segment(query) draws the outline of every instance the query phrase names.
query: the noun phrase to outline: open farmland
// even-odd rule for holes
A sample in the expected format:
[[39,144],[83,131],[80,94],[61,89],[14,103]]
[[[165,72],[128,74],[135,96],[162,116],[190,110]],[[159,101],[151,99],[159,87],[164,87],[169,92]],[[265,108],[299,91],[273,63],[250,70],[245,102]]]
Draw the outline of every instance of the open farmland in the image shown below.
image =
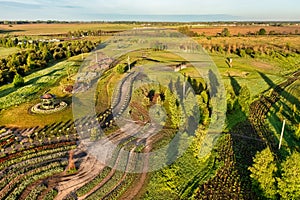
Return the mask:
[[[250,200],[269,199],[298,199],[300,177],[289,175],[300,172],[300,103],[300,36],[296,34],[298,29],[297,25],[271,26],[264,25],[229,26],[214,24],[203,27],[193,24],[188,25],[188,30],[195,31],[200,35],[190,38],[180,38],[174,33],[181,25],[165,25],[166,29],[152,32],[156,37],[135,39],[135,35],[120,37],[120,32],[144,25],[129,23],[116,24],[69,23],[65,24],[46,24],[0,25],[4,41],[14,47],[0,46],[1,69],[0,102],[0,199],[23,200],[58,200],[139,199],[156,200],[191,199],[195,200],[234,199]],[[74,36],[73,40],[44,43],[37,40],[47,36],[72,33],[89,30],[119,31],[116,35],[102,36]],[[257,32],[261,28],[265,28],[267,32],[274,31],[280,35],[246,35]],[[217,128],[209,126],[224,117],[224,122],[219,135]],[[54,110],[53,113],[34,113],[31,108],[38,104],[42,111]],[[281,149],[278,149],[283,120],[286,124]],[[15,37],[26,40],[26,45],[13,44]],[[149,48],[130,50],[131,46],[149,44]],[[231,36],[215,36],[227,27]],[[64,110],[55,110],[63,102],[68,104]],[[35,38],[37,42],[27,43],[26,36]],[[197,55],[197,60],[188,61],[188,55]],[[292,196],[287,197],[283,188],[289,188]],[[178,41],[173,51],[173,41]],[[170,38],[163,38],[171,31]],[[163,167],[155,169],[163,161]],[[219,94],[224,84],[224,93]],[[186,41],[197,41],[194,45]]]
[[27,35],[34,36],[49,35],[66,34],[70,31],[85,30],[102,30],[106,31],[123,30],[127,30],[132,28],[133,26],[132,25],[120,24],[108,24],[102,23],[104,24],[90,23],[79,23],[57,24],[49,24],[44,23],[40,24],[17,24],[9,26],[10,25],[5,25],[1,24],[0,27],[0,34],[7,34],[19,36],[25,36]]
[[219,33],[221,33],[224,28],[228,28],[232,36],[233,35],[240,35],[255,34],[262,28],[266,30],[266,33],[271,33],[269,32],[276,34],[299,34],[300,32],[300,25],[296,25],[276,26],[269,26],[263,25],[259,26],[255,25],[252,26],[248,25],[239,25],[225,26],[227,25],[221,26],[202,26],[193,25],[191,29],[199,34],[203,34],[207,36],[215,36]]

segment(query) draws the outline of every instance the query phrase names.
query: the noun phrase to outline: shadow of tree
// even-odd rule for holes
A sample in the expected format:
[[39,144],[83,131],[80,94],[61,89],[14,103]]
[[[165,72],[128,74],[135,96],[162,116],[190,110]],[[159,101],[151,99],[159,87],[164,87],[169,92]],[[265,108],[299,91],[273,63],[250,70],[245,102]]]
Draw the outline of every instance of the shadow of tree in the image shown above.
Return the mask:
[[241,87],[238,82],[235,78],[229,75],[231,85],[236,96],[238,96],[240,93]]
[[211,70],[209,70],[208,75],[209,80],[210,92],[211,97],[215,97],[216,96],[218,92],[218,88],[220,85],[220,84],[217,77],[213,71]]
[[23,32],[26,30],[0,30],[0,34],[6,34],[14,32]]
[[[25,82],[25,85],[23,87],[31,84],[35,84],[40,78],[45,76],[49,76],[56,73],[56,72],[61,70],[62,69],[58,69],[54,70],[50,72],[47,74],[41,74],[41,75],[29,80],[30,81]],[[18,90],[19,89],[21,88],[17,88],[13,86],[12,86],[8,88],[2,91],[1,90],[0,98],[5,96]]]
[[273,93],[277,93],[291,103],[296,105],[300,105],[300,101],[294,96],[285,90],[285,88],[297,80],[298,77],[292,77],[290,78],[285,82],[278,85],[277,85],[268,77],[264,74],[260,72],[258,72],[260,75],[269,86],[274,90]]

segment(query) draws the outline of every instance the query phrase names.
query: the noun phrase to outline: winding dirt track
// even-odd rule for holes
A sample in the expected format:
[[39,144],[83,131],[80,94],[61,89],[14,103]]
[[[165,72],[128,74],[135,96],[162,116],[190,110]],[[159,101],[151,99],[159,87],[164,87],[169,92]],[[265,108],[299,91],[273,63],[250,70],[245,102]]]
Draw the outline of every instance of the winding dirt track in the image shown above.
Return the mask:
[[[73,175],[60,177],[59,176],[58,180],[56,188],[57,188],[59,192],[55,199],[57,200],[61,200],[73,191],[81,187],[90,181],[102,171],[104,167],[104,165],[100,163],[93,157],[87,156],[82,161],[80,165],[79,172]],[[56,182],[55,180],[54,183]]]
[[[144,126],[137,123],[120,117],[119,120],[121,128],[105,138],[93,143],[92,149],[97,152],[97,146],[101,146],[107,143],[111,143],[117,146],[121,144],[121,148],[117,153],[114,165],[108,175],[97,185],[91,190],[83,196],[76,198],[82,200],[88,197],[99,189],[111,179],[115,174],[120,160],[124,161],[126,159],[125,167],[123,176],[120,179],[104,196],[98,198],[104,198],[107,196],[120,186],[130,171],[130,167],[135,166],[136,163],[141,161],[134,159],[136,144],[144,143],[144,148],[143,153],[149,153],[152,148],[152,144],[159,139],[160,135],[154,135],[157,132],[155,124],[151,124],[143,131]],[[51,188],[55,188],[58,190],[58,194],[54,200],[61,200],[70,195],[75,196],[74,192],[81,187],[95,178],[102,171],[105,166],[97,161],[97,155],[93,156],[89,154],[86,157],[76,160],[81,163],[77,173],[72,175],[67,175],[65,172],[57,175],[46,180],[48,187],[47,191],[43,191],[40,200]],[[129,104],[132,91],[133,82],[138,73],[132,72],[120,83],[113,110],[114,114],[123,113]],[[129,189],[121,197],[121,199],[132,199],[136,197],[142,188],[145,182],[149,165],[149,159],[147,156],[143,159],[141,167],[143,171]],[[91,146],[85,146],[84,149],[78,148],[74,155],[81,153]],[[120,152],[122,149],[128,152],[128,157],[123,158]],[[33,187],[39,183],[37,183],[31,186]],[[83,140],[81,144],[85,144]]]

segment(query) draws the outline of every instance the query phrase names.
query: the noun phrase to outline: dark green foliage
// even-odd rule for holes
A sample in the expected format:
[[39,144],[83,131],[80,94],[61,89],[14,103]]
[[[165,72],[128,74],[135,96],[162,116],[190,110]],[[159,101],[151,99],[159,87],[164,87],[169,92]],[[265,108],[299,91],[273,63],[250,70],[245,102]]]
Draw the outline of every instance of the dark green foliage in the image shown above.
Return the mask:
[[[26,49],[2,59],[0,59],[0,85],[13,81],[14,76],[16,71],[19,74],[24,75],[37,69],[46,68],[48,63],[54,60],[59,60],[71,57],[82,53],[86,53],[91,51],[95,48],[97,44],[92,43],[89,41],[74,41],[72,42],[56,43],[52,43],[32,42],[31,45],[28,41],[25,47],[22,43],[21,48],[26,48]],[[0,41],[0,45],[8,41],[14,41],[10,39],[1,38]]]
[[201,81],[199,82],[195,79],[193,79],[189,76],[188,75],[187,82],[189,83],[193,89],[195,94],[200,95],[202,91],[206,90],[205,89],[203,85],[204,85],[206,84]]
[[266,31],[264,28],[261,28],[258,32],[259,35],[266,35],[267,32]]

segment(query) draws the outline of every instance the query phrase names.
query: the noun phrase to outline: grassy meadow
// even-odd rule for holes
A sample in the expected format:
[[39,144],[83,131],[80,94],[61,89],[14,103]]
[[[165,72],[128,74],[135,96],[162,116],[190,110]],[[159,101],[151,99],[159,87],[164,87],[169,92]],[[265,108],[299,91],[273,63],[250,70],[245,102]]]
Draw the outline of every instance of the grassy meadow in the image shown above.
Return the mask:
[[[19,24],[8,26],[10,25],[0,25],[0,30],[2,30],[2,34],[7,34],[19,36],[32,36],[49,35],[62,34],[66,34],[70,31],[85,30],[102,30],[107,31],[124,30],[128,30],[133,28],[134,26],[133,25],[121,24],[107,24],[103,23],[99,24],[95,23],[69,23],[65,24]],[[1,36],[1,31],[0,34]]]
[[20,49],[16,47],[7,48],[5,47],[0,47],[0,58],[3,58],[10,55],[15,53],[19,51]]

